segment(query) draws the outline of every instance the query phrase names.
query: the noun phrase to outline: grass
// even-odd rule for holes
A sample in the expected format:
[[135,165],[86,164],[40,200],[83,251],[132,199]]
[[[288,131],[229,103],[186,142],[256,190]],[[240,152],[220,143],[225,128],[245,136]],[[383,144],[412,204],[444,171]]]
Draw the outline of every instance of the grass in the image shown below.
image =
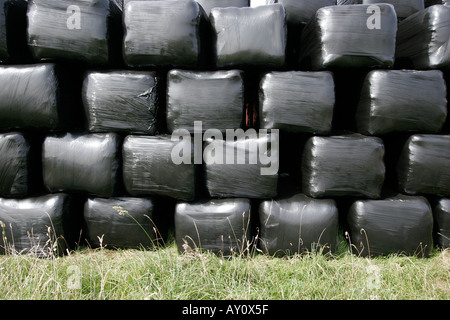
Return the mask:
[[369,259],[351,253],[345,240],[341,239],[338,251],[333,255],[314,254],[281,258],[270,257],[252,250],[226,258],[192,249],[180,255],[173,238],[166,245],[154,250],[117,250],[81,248],[62,257],[42,259],[32,255],[0,255],[0,299],[7,300],[171,300],[360,300],[450,300],[450,250],[439,251],[435,249],[429,258],[394,255]]

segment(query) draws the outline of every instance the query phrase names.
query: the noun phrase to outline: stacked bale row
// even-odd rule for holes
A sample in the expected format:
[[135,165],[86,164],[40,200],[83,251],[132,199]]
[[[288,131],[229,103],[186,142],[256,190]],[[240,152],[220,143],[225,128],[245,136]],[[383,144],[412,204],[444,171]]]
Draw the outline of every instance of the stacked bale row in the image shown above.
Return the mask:
[[[242,1],[123,1],[3,1],[0,58],[4,65],[0,67],[0,125],[2,129],[0,164],[0,221],[13,232],[5,232],[4,248],[7,242],[19,251],[33,250],[45,255],[50,230],[67,241],[58,241],[60,250],[86,240],[90,245],[131,248],[151,246],[164,235],[166,221],[173,219],[179,251],[195,246],[226,254],[244,249],[258,233],[260,249],[270,254],[336,249],[339,226],[343,226],[363,256],[399,252],[428,254],[432,246],[433,229],[438,245],[448,246],[448,198],[450,194],[450,138],[447,119],[447,89],[445,81],[450,58],[440,47],[448,46],[449,8],[438,4],[425,9],[423,2],[391,5],[365,1],[360,5],[343,5],[330,1],[279,1],[271,4]],[[381,11],[367,11],[372,4]]]

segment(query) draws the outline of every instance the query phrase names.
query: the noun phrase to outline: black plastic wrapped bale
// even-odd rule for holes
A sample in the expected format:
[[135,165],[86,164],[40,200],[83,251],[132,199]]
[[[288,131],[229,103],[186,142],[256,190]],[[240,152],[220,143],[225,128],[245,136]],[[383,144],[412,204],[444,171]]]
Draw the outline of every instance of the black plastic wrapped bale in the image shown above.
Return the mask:
[[0,134],[0,196],[9,197],[24,197],[28,195],[31,189],[30,185],[32,176],[31,163],[32,159],[30,155],[31,150],[31,146],[29,142],[23,134],[16,132]]
[[234,199],[218,199],[192,203],[177,203],[175,211],[175,231],[177,247],[180,253],[189,253],[190,250],[201,249],[218,254],[229,255],[234,253],[241,254],[246,248],[251,240],[251,205],[249,199],[239,198]]
[[207,17],[200,5],[192,0],[185,1],[133,1],[126,3],[124,10],[124,22],[125,34],[123,51],[126,64],[132,67],[169,67],[198,68],[206,58],[202,54],[207,44],[203,42],[203,35],[207,27]]
[[325,134],[329,133],[332,127],[333,114],[335,101],[334,82],[332,73],[328,72],[313,72],[291,71],[289,72],[270,72],[263,77],[260,83],[259,93],[260,121],[260,127],[268,129],[278,129],[289,132],[307,132],[321,134]]
[[0,62],[15,63],[23,63],[32,61],[32,56],[27,44],[27,9],[28,3],[24,0],[0,0]]
[[171,70],[168,74],[167,109],[167,126],[170,133],[178,129],[185,129],[194,134],[194,121],[202,121],[202,131],[209,129],[217,129],[223,131],[227,129],[236,129],[241,127],[244,113],[244,83],[242,71],[237,70],[206,72],[201,72],[177,70]]
[[376,0],[362,0],[363,4],[372,5],[370,4],[377,5],[381,2],[391,4],[394,6],[398,19],[400,20],[404,19],[413,14],[425,8],[424,4],[424,0],[382,0],[384,1]]
[[400,155],[397,166],[397,172],[400,191],[404,193],[411,194],[450,195],[450,135],[415,134],[411,136],[405,144]]
[[2,242],[0,246],[0,253],[4,254],[7,253],[34,254],[40,257],[46,257],[63,254],[69,246],[65,235],[69,233],[68,228],[76,226],[70,224],[70,199],[68,195],[64,194],[53,194],[33,198],[19,199],[8,199],[0,198],[0,227],[3,233]]
[[434,232],[436,244],[439,247],[444,249],[446,248],[450,248],[450,198],[441,198],[433,208],[433,213],[435,230]]
[[196,0],[202,7],[204,10],[207,16],[209,17],[212,8],[219,7],[249,7],[249,0]]
[[32,0],[29,5],[28,12],[28,44],[37,60],[54,60],[86,63],[90,65],[107,65],[116,61],[111,61],[114,53],[110,53],[110,49],[117,49],[117,45],[113,45],[113,41],[120,41],[121,35],[109,32],[114,20],[120,23],[121,9],[115,1],[103,0],[81,0],[77,1],[71,0]]
[[449,3],[449,1],[447,0],[425,0],[424,3],[425,3],[425,7],[428,7],[434,5],[448,5]]
[[4,66],[0,67],[0,111],[0,127],[4,129],[23,128],[29,128],[56,131],[67,127],[67,122],[73,112],[70,102],[66,103],[65,99],[68,97],[60,80],[60,73],[58,67],[53,64],[38,64],[30,65]]
[[337,5],[349,5],[362,4],[362,1],[364,0],[337,0]]
[[126,190],[131,196],[161,196],[186,201],[190,201],[194,200],[196,193],[196,169],[193,161],[193,150],[190,138],[177,141],[172,141],[170,136],[129,136],[125,138],[123,149],[123,177]]
[[315,1],[307,0],[277,0],[277,4],[278,3],[282,4],[285,8],[286,12],[286,18],[288,23],[299,24],[306,24],[315,14],[318,9],[324,7],[329,6],[336,5],[336,0],[313,0]]
[[401,21],[398,26],[397,45],[396,58],[409,61],[417,69],[448,69],[450,66],[450,50],[447,49],[450,45],[450,7],[441,5],[434,5],[418,12]]
[[287,34],[286,15],[284,7],[280,4],[273,4],[252,8],[253,7],[242,8],[212,8],[210,18],[216,37],[216,66],[219,68],[242,67],[281,68],[285,66],[285,61]]
[[310,252],[316,253],[320,252],[324,253],[333,252],[337,249],[338,239],[338,210],[335,201],[330,199],[314,199],[302,194],[296,194],[290,197],[266,201],[262,202],[259,207],[260,230],[261,230],[259,247],[265,253],[278,256],[298,254]]
[[154,201],[149,198],[130,198],[121,197],[117,198],[89,198],[86,202],[84,208],[84,219],[86,227],[86,234],[89,245],[94,247],[119,248],[127,249],[150,248],[156,246],[161,239],[157,225],[154,220],[155,206]]
[[356,254],[363,256],[377,256],[401,253],[423,257],[429,256],[433,246],[433,219],[432,210],[429,203],[424,197],[416,196],[411,196],[399,195],[394,197],[378,200],[360,200],[353,203],[349,210],[347,218],[349,229],[352,251]]
[[44,185],[51,192],[69,192],[86,193],[106,197],[114,196],[118,191],[120,187],[120,140],[119,136],[113,133],[101,134],[74,134],[68,133],[63,136],[50,136],[45,139],[42,152]]
[[381,139],[376,137],[369,137],[358,134],[349,134],[340,136],[320,137],[316,136],[309,139],[306,144],[303,152],[301,169],[302,171],[302,189],[305,194],[312,197],[359,196],[371,198],[379,198],[384,181],[385,176],[384,151],[384,145]]
[[152,135],[156,132],[157,126],[157,116],[159,99],[157,86],[158,84],[158,79],[155,72],[123,71],[112,71],[110,72],[90,72],[86,77],[83,83],[82,96],[88,123],[88,128],[90,132],[121,132],[137,134],[145,134]]
[[393,6],[389,4],[378,4],[374,13],[369,5],[331,6],[320,8],[302,31],[301,38],[301,47],[299,61],[300,65],[315,70],[319,70],[331,68],[388,68],[393,66],[396,46],[397,16]]
[[278,134],[273,133],[266,135],[261,135],[258,137],[255,132],[255,136],[248,135],[248,139],[232,139],[227,135],[226,140],[217,139],[213,140],[208,140],[204,145],[203,154],[206,185],[209,196],[215,198],[242,197],[256,199],[270,199],[277,195],[279,160],[279,138]]
[[439,132],[444,125],[447,115],[447,93],[446,84],[442,72],[438,70],[423,71],[401,70],[376,70],[369,73],[365,79],[356,115],[358,132],[369,135],[380,135],[393,132],[406,132],[410,131],[434,133]]

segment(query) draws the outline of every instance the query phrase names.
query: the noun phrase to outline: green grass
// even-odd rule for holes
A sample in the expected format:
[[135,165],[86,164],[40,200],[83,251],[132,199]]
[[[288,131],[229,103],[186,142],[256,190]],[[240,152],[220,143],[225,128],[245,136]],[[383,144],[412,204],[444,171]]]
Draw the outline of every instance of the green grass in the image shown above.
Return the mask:
[[167,300],[242,300],[347,300],[375,299],[386,300],[446,300],[450,299],[450,250],[434,250],[430,258],[411,257],[400,255],[394,255],[369,259],[356,256],[350,252],[346,242],[341,239],[339,250],[333,255],[314,254],[281,258],[270,257],[252,250],[232,257],[226,258],[193,250],[180,255],[173,240],[163,247],[153,250],[114,250],[81,248],[63,257],[42,259],[31,255],[0,255],[0,299],[11,300],[23,299],[44,300],[138,300],[146,299]]

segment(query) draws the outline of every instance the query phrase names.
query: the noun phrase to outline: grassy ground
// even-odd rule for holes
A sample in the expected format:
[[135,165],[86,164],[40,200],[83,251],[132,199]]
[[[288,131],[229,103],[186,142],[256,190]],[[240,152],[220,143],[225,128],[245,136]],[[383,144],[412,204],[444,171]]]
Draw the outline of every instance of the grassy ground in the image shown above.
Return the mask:
[[29,255],[0,255],[0,299],[10,300],[23,299],[46,300],[139,300],[145,299],[168,300],[194,299],[199,300],[296,300],[300,299],[315,300],[371,299],[388,300],[422,300],[426,299],[441,300],[450,300],[450,250],[434,251],[430,258],[409,257],[400,255],[368,259],[350,253],[347,244],[343,239],[337,252],[334,256],[317,254],[280,258],[269,257],[252,250],[229,259],[193,250],[180,255],[173,240],[157,250],[115,250],[82,248],[63,257],[44,259]]

